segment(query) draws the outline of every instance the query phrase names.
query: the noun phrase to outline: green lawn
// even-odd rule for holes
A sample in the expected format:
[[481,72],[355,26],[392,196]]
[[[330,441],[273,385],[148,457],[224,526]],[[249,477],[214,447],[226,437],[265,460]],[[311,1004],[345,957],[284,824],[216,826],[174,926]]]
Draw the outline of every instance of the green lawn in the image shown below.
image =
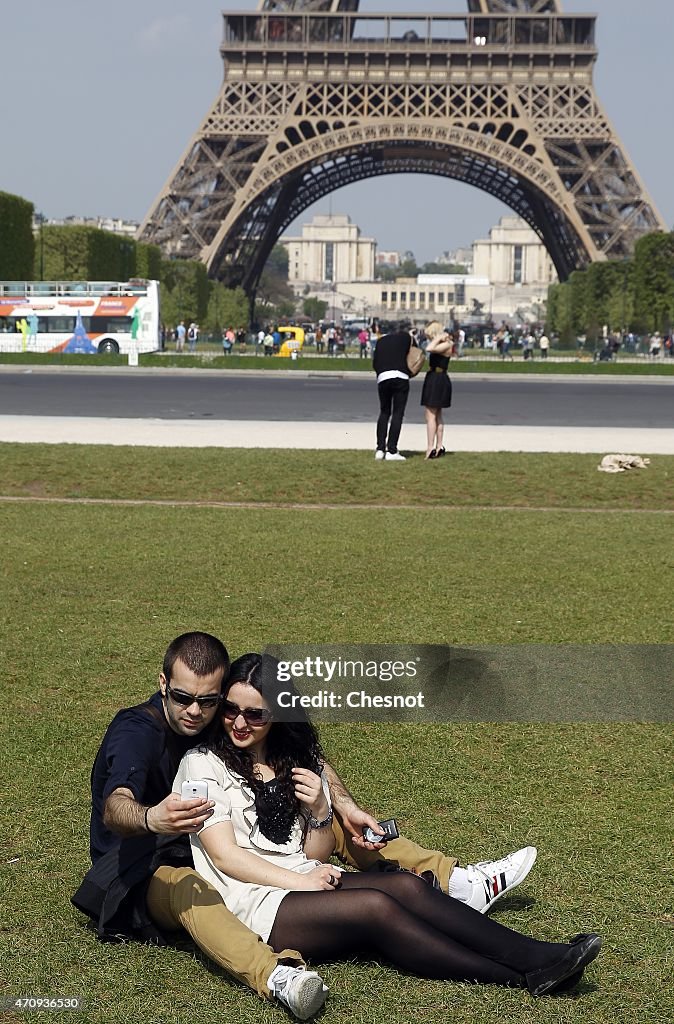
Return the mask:
[[[84,996],[87,1022],[184,1023],[203,1019],[269,1024],[290,1018],[210,969],[186,942],[174,950],[97,944],[67,900],[87,864],[88,774],[100,738],[115,710],[152,692],[166,643],[184,629],[203,628],[221,635],[235,655],[271,642],[538,643],[671,643],[671,460],[655,458],[649,470],[612,478],[596,472],[592,456],[458,456],[437,467],[411,463],[395,479],[359,453],[204,452],[5,445],[0,447],[0,494],[34,496],[32,501],[0,502],[3,549],[3,665],[0,769],[3,907],[0,950],[5,995]],[[672,1017],[671,726],[651,724],[500,724],[459,722],[441,725],[333,725],[323,730],[326,748],[361,800],[382,816],[395,815],[408,835],[468,859],[496,856],[530,842],[539,847],[539,860],[527,883],[498,905],[499,920],[547,939],[594,928],[605,936],[605,949],[577,996],[532,1000],[522,992],[418,980],[372,964],[328,964],[322,970],[332,991],[321,1020],[329,1024],[359,1024],[373,1019],[428,1024],[491,1024],[495,1021],[550,1024],[666,1024]],[[184,506],[170,502],[233,499],[246,503],[276,500],[286,508]],[[42,496],[139,500],[135,506],[49,502]],[[298,500],[322,504],[323,508],[293,509]],[[382,510],[387,501],[412,508]]]
[[372,452],[191,449],[156,449],[116,446],[0,444],[0,495],[86,499],[248,503],[356,505],[417,508],[484,507],[553,508],[599,510],[646,510],[667,512],[674,509],[674,456],[654,456],[648,469],[613,475],[598,472],[599,455],[495,453],[455,453],[430,465],[419,452],[413,453],[404,466],[373,463]]
[[[372,361],[350,354],[344,357],[332,357],[308,354],[297,359],[257,356],[252,352],[245,355],[222,356],[220,347],[211,346],[209,350],[195,354],[170,352],[140,354],[139,366],[168,369],[188,368],[267,371],[312,372],[329,371],[339,373],[354,371],[372,373]],[[563,362],[537,359],[525,362],[520,354],[516,352],[513,361],[502,361],[497,355],[485,355],[476,352],[451,362],[451,373],[559,374],[665,376],[674,375],[674,359],[636,362],[594,363],[589,358],[575,359],[572,353],[565,352],[553,353],[565,358]],[[107,367],[128,366],[128,357],[123,355],[54,354],[46,353],[0,353],[0,364],[15,365],[30,365]]]

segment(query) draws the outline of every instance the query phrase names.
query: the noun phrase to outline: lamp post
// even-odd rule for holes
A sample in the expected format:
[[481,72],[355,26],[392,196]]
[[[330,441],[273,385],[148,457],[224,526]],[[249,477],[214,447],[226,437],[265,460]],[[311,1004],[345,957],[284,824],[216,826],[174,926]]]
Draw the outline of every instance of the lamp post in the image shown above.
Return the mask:
[[629,267],[629,260],[626,259],[623,263],[623,276],[622,299],[621,335],[621,339],[624,345],[625,338],[627,334],[626,315],[626,296],[628,283]]
[[43,230],[46,219],[45,215],[38,211],[35,215],[35,220],[38,226],[40,257],[40,281],[44,281],[44,235]]

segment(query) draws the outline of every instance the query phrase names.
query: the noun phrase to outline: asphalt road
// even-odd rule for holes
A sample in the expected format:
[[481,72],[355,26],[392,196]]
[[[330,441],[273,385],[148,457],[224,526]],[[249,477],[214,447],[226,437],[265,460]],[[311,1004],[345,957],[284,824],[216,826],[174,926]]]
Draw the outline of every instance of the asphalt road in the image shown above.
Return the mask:
[[[208,373],[202,374],[130,371],[125,373],[48,373],[22,370],[0,372],[0,414],[66,417],[80,416],[132,418],[340,422],[373,422],[378,408],[375,380],[368,374],[364,378],[239,376]],[[454,401],[447,419],[456,424],[670,428],[674,419],[674,377],[670,382],[648,383],[642,379],[616,378],[560,380],[550,377],[514,381],[504,377],[494,380],[454,375]],[[420,419],[421,377],[412,382],[407,418]]]

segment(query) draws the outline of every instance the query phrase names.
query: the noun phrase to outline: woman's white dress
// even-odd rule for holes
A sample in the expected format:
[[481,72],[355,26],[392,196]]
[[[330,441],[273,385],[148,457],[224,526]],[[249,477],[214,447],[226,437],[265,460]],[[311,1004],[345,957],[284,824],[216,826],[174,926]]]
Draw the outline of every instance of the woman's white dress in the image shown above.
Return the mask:
[[[283,845],[274,844],[263,835],[259,828],[253,794],[241,777],[231,773],[214,752],[199,748],[188,751],[181,761],[173,786],[173,792],[179,794],[184,781],[204,780],[208,782],[208,799],[215,801],[213,813],[196,834],[190,835],[193,859],[197,872],[220,892],[228,909],[264,940],[268,939],[280,904],[290,890],[233,879],[219,871],[205,852],[200,837],[207,829],[224,821],[231,821],[237,844],[243,849],[248,850],[272,864],[298,872],[309,872],[322,862],[307,858],[302,848],[302,821],[296,819],[288,842]],[[329,788],[323,775],[323,788],[329,803]]]

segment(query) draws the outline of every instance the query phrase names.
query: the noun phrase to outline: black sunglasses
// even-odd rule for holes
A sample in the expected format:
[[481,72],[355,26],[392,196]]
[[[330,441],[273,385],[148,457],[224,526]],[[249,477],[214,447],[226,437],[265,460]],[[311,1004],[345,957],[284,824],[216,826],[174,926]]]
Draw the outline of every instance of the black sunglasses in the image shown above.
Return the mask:
[[179,690],[172,689],[167,679],[166,686],[166,692],[168,697],[175,703],[181,706],[186,707],[190,706],[196,702],[200,708],[211,708],[219,704],[222,699],[221,695],[196,696]]
[[269,710],[260,708],[253,708],[243,709],[231,701],[225,700],[223,704],[223,709],[222,714],[227,720],[234,721],[237,717],[242,716],[248,725],[257,726],[265,724],[272,719],[272,715]]

